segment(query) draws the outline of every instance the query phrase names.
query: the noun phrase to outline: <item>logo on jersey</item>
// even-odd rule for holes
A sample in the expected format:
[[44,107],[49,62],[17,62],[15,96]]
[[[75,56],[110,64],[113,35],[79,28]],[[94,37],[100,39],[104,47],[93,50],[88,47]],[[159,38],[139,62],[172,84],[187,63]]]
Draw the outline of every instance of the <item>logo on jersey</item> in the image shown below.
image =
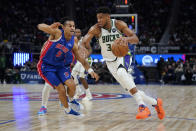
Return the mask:
[[70,43],[67,44],[69,45],[67,46],[72,47],[72,44]]
[[115,27],[114,29],[113,27],[112,32],[115,33],[116,31]]
[[66,53],[70,50],[68,49],[63,45],[62,45],[59,43],[58,43],[55,48],[57,48],[61,50],[65,53]]
[[116,39],[121,37],[120,36],[119,34],[113,34],[115,35],[110,35],[102,36],[102,42],[104,43],[108,42],[112,42]]

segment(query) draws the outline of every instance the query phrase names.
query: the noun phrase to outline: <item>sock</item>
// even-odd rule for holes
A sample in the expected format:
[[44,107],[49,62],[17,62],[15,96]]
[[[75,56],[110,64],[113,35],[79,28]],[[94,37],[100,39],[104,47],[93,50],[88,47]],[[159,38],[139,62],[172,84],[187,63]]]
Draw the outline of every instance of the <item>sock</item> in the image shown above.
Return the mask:
[[80,95],[81,93],[81,89],[79,85],[76,85],[76,93],[74,94]]
[[42,106],[46,107],[47,108],[48,99],[49,99],[50,90],[52,87],[47,83],[46,82],[42,91]]
[[65,112],[68,113],[72,110],[71,109],[69,106],[68,108],[64,108]]
[[157,105],[157,103],[156,99],[155,99],[151,97],[146,95],[143,91],[139,90],[138,91],[145,102],[149,104],[150,105]]
[[90,89],[88,89],[90,88],[86,89],[86,95],[91,95]]
[[73,97],[68,97],[70,102],[71,102],[75,99]]
[[143,101],[142,97],[138,91],[137,93],[136,93],[132,95],[133,97],[136,101],[138,105],[145,105]]

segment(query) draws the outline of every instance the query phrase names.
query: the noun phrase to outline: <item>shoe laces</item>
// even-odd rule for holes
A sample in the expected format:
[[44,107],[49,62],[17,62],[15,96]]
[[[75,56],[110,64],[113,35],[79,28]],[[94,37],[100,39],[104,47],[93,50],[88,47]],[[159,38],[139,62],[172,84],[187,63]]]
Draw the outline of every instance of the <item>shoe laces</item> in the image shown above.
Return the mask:
[[160,113],[159,105],[158,104],[158,99],[157,101],[157,105],[155,106],[158,113]]
[[144,105],[140,105],[139,108],[140,113],[141,112],[145,110],[145,106]]
[[156,107],[157,112],[160,113],[160,110],[158,104]]

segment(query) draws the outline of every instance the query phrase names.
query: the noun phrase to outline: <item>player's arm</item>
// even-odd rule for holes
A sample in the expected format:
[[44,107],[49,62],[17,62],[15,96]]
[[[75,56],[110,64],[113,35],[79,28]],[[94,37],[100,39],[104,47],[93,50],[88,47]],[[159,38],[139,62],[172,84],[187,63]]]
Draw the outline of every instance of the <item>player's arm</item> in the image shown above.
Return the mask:
[[75,40],[74,45],[73,49],[72,49],[74,54],[76,58],[83,66],[86,70],[87,72],[88,70],[88,72],[91,76],[91,77],[96,79],[96,82],[99,78],[99,76],[94,72],[92,68],[90,68],[90,66],[86,60],[79,55],[78,50],[78,44],[77,46],[78,41],[76,37],[75,36],[74,42]]
[[61,35],[61,33],[60,29],[58,29],[59,26],[63,26],[60,24],[62,23],[56,22],[50,25],[48,25],[44,23],[38,24],[38,26],[37,26],[39,30],[43,31],[44,32],[54,36],[57,37]]
[[128,43],[133,44],[138,44],[139,40],[135,33],[130,29],[128,27],[126,23],[120,20],[117,20],[116,22],[116,26],[121,32],[125,34],[126,37],[123,37],[122,40],[126,40]]
[[92,53],[92,49],[90,43],[91,39],[95,36],[96,36],[98,28],[97,30],[96,25],[95,25],[91,27],[88,32],[84,37],[82,41],[81,46],[85,47],[88,51],[89,54],[86,56],[88,56]]
[[[41,49],[40,55],[42,53],[43,49],[44,49],[47,42],[47,40],[43,45]],[[54,39],[54,36],[50,35],[48,39],[51,40],[49,39]]]

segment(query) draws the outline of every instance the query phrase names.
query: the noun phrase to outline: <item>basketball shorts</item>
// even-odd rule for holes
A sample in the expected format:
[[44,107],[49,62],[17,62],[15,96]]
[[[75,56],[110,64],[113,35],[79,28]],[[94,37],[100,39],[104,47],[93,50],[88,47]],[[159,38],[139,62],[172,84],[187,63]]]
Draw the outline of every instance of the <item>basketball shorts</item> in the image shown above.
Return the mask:
[[54,68],[53,66],[49,66],[42,63],[38,63],[38,71],[41,77],[54,88],[54,86],[58,86],[61,82],[62,84],[64,83],[69,79],[71,79],[71,68],[68,66],[67,66],[60,68]]
[[78,76],[82,78],[85,78],[86,76],[85,70],[82,64],[78,61],[77,62],[72,70],[72,76]]
[[118,57],[116,60],[111,62],[107,61],[106,60],[106,64],[109,70],[115,79],[120,83],[122,87],[128,90],[132,89],[133,88],[137,86],[135,84],[132,76],[133,75],[129,74],[127,71],[121,72],[125,74],[121,74],[121,76],[119,76],[119,74],[117,72],[119,68],[124,68],[126,70],[125,66],[124,65],[124,58],[122,57]]

